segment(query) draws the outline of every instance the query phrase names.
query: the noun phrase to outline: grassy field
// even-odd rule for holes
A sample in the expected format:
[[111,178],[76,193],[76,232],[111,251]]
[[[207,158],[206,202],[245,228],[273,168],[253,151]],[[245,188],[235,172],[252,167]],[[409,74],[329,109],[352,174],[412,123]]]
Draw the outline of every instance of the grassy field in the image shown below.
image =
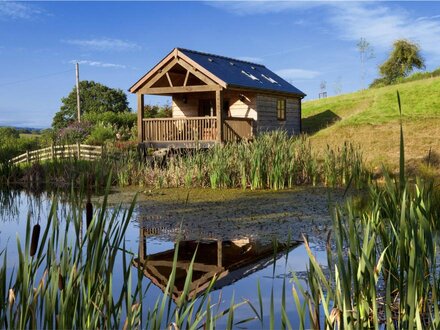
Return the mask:
[[350,94],[343,95],[303,103],[303,130],[311,135],[312,144],[320,149],[327,145],[334,146],[339,146],[346,140],[360,145],[366,160],[374,167],[384,164],[392,168],[397,167],[399,154],[399,115],[396,94],[396,90],[400,93],[402,105],[406,155],[409,164],[415,164],[428,155],[430,149],[440,155],[440,99],[438,91],[440,90],[440,78],[432,78],[375,89],[370,89]]

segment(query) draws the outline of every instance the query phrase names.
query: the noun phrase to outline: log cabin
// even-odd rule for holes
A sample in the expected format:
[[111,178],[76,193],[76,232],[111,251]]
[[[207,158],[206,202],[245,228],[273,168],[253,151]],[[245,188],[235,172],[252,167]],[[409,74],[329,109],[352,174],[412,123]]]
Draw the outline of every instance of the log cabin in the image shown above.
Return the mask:
[[[263,65],[237,59],[180,48],[175,48],[163,59],[133,85],[128,91],[137,95],[138,109],[138,137],[139,143],[152,148],[178,148],[209,147],[217,143],[242,140],[252,140],[255,136],[264,132],[281,129],[292,135],[299,134],[301,130],[301,101],[306,95]],[[172,118],[144,118],[145,95],[160,95],[172,97]]]

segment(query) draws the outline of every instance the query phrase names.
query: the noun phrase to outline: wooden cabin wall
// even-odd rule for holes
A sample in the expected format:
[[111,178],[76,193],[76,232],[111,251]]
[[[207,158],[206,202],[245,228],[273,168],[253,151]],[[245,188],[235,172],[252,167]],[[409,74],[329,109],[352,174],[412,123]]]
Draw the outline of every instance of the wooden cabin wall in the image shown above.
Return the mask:
[[[175,95],[173,95],[172,100],[172,118],[193,117],[199,117],[199,99],[215,99],[215,95],[212,91],[211,93],[207,92],[208,93],[190,93]],[[186,104],[184,101],[184,95],[186,98]]]
[[[226,91],[224,94],[224,100],[229,100],[229,115],[227,115],[231,117],[242,118],[249,118],[257,120],[257,116],[256,95],[252,93],[245,92],[231,91]],[[240,95],[241,93],[244,97],[240,101]]]
[[[223,99],[229,101],[229,114],[225,118],[229,116],[239,118],[250,118],[256,120],[257,118],[256,103],[256,95],[252,93],[232,91],[225,91],[223,95]],[[206,93],[190,93],[172,96],[172,112],[174,118],[191,117],[197,117],[199,109],[199,100],[210,99],[215,103],[215,94],[211,91]],[[241,94],[245,97],[240,100],[240,95]],[[183,97],[186,96],[186,103],[184,102]]]
[[[300,134],[301,120],[300,106],[301,102],[301,98],[288,98],[281,96],[274,96],[261,94],[256,96],[256,100],[258,118],[256,130],[257,134],[278,129],[282,129],[287,131],[289,135],[293,135]],[[286,99],[286,120],[282,121],[277,119],[277,99]]]

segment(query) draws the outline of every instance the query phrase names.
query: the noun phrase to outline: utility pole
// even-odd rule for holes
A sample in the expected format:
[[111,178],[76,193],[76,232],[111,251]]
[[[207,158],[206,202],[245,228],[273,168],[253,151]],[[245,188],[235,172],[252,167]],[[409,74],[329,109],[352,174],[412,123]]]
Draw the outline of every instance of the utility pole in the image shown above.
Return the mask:
[[80,97],[79,80],[79,63],[76,63],[76,82],[77,100],[77,116],[78,122],[81,122],[80,102]]

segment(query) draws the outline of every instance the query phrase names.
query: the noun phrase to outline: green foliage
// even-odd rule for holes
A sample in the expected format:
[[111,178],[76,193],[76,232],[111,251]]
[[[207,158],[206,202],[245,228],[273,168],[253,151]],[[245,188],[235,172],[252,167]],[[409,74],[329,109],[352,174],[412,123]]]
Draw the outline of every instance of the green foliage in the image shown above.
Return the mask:
[[399,78],[405,77],[415,68],[421,69],[425,67],[423,58],[420,53],[420,49],[418,45],[410,41],[401,39],[402,40],[396,40],[393,45],[393,49],[389,57],[379,68],[380,73],[385,82],[388,84],[395,82]]
[[[391,83],[391,85],[409,82],[426,79],[432,78],[440,76],[440,67],[432,71],[422,72],[416,72],[406,77],[401,77],[397,79],[394,83]],[[390,83],[384,78],[377,78],[371,83],[369,87],[372,88],[378,88],[386,86]]]
[[104,124],[103,122],[100,122],[92,128],[90,135],[86,138],[85,142],[86,144],[97,145],[102,145],[106,142],[115,139],[116,134],[115,130],[112,125],[108,124]]
[[147,118],[165,118],[172,117],[172,110],[171,105],[167,104],[163,106],[155,105],[145,105],[144,108],[144,117]]
[[130,112],[121,112],[117,113],[108,111],[102,113],[92,112],[87,113],[83,115],[82,120],[86,121],[94,125],[101,123],[109,124],[113,126],[117,129],[126,128],[131,129],[136,125],[137,119],[137,114]]
[[339,186],[345,184],[352,176],[356,184],[361,185],[367,181],[369,176],[362,160],[362,156],[358,149],[347,143],[337,150],[329,149],[329,152],[322,157],[312,151],[309,140],[303,137],[289,137],[283,130],[259,135],[253,142],[242,142],[217,145],[207,151],[196,151],[191,154],[171,158],[165,166],[157,166],[153,169],[143,166],[132,169],[131,178],[139,178],[139,184],[173,187],[194,187],[229,188],[235,187],[255,189],[285,189],[300,185],[311,185],[323,184],[330,186]]
[[28,137],[20,137],[19,131],[17,129],[8,127],[0,127],[0,163],[6,163],[12,158],[28,150],[39,147],[40,143],[38,138]]
[[20,134],[18,130],[14,128],[10,127],[0,127],[0,142],[4,141],[8,139],[18,139],[20,136]]
[[[130,111],[126,95],[121,89],[114,89],[93,81],[85,81],[80,81],[80,93],[81,111],[83,115],[91,112],[98,113],[111,112],[118,113]],[[76,87],[74,87],[67,97],[61,99],[62,105],[59,112],[56,113],[53,119],[52,126],[55,129],[60,129],[67,126],[76,120],[77,120],[77,110]]]

